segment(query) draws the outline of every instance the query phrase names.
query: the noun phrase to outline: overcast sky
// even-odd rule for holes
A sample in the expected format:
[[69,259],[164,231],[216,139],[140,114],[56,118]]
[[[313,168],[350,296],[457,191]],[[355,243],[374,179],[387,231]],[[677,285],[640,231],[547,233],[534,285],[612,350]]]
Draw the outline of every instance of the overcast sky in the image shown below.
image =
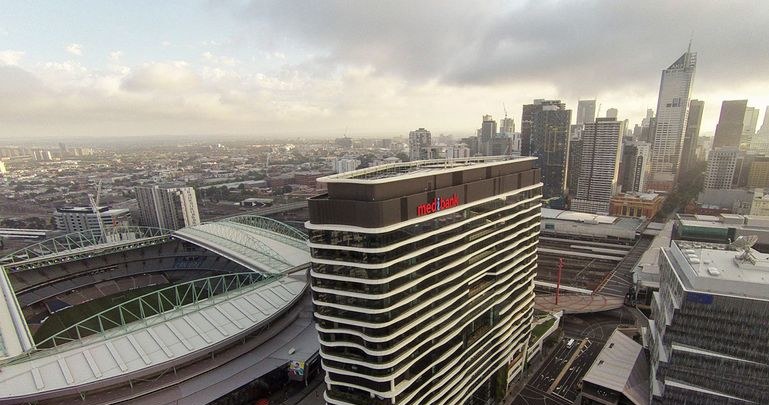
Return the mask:
[[503,117],[503,102],[518,127],[522,105],[536,98],[559,98],[575,109],[578,98],[597,98],[602,113],[613,106],[634,125],[656,102],[661,72],[684,52],[691,36],[698,59],[692,97],[705,100],[704,133],[715,129],[722,99],[746,99],[761,110],[760,121],[769,102],[769,7],[764,0],[748,1],[464,1],[292,1],[101,1],[56,2],[7,0],[0,11],[0,137],[148,135],[156,134],[315,135],[404,135],[416,127],[426,127],[436,134],[470,135],[479,126],[483,113]]

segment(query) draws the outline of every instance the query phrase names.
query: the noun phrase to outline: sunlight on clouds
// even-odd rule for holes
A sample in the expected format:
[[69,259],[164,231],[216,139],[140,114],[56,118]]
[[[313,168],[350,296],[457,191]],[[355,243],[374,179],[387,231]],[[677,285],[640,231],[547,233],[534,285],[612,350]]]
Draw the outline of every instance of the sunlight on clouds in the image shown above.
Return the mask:
[[82,56],[83,52],[83,48],[81,44],[71,43],[73,44],[70,44],[65,48],[67,52],[73,55],[80,56]]
[[0,65],[18,65],[18,64],[24,56],[25,52],[21,51],[9,50],[0,51]]

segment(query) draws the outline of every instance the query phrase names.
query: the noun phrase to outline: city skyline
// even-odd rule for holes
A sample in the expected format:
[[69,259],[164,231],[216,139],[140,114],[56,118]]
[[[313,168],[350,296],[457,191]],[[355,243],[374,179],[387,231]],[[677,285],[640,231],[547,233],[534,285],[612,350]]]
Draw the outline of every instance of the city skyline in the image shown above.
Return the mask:
[[[695,7],[688,3],[665,5],[666,19],[652,21],[660,4],[596,3],[585,6],[558,2],[522,4],[489,3],[470,10],[458,3],[422,3],[415,7],[400,2],[377,6],[336,3],[306,6],[281,2],[205,3],[163,3],[147,14],[145,4],[86,4],[40,8],[30,4],[11,4],[0,22],[0,118],[4,123],[0,138],[73,136],[182,135],[190,134],[271,136],[398,135],[419,127],[430,128],[434,133],[473,134],[479,113],[503,117],[504,102],[512,119],[520,120],[521,106],[537,98],[564,100],[569,109],[576,109],[577,99],[597,99],[599,117],[610,107],[619,109],[619,118],[637,122],[656,104],[659,73],[693,37],[692,49],[701,55],[692,97],[705,101],[701,132],[704,137],[714,132],[722,100],[743,99],[763,111],[769,103],[769,79],[764,36],[767,13],[758,2],[743,2],[742,7],[728,6]],[[703,27],[727,24],[733,18],[730,31],[716,32]],[[611,18],[628,21],[618,25],[597,24]],[[613,50],[599,53],[596,42]],[[735,40],[752,46],[733,47]],[[565,29],[549,30],[554,24]]]

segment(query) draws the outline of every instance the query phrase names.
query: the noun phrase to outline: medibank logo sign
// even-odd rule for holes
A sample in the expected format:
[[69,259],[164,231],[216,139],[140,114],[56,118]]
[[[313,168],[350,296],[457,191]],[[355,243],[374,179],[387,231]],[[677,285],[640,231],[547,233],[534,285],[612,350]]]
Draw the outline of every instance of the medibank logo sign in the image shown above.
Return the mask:
[[459,197],[454,193],[451,197],[443,198],[438,197],[433,201],[429,203],[422,204],[417,207],[417,215],[420,216],[429,214],[440,211],[440,210],[455,207],[459,205]]

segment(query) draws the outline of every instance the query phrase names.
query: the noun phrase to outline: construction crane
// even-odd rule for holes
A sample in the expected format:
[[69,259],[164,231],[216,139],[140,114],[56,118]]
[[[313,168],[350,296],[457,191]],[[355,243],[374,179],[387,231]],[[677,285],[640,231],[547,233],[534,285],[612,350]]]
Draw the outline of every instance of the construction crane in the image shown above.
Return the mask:
[[93,194],[88,194],[90,204],[93,212],[96,217],[100,232],[100,236],[99,240],[101,244],[106,241],[106,231],[103,220],[102,220],[99,209],[99,203],[101,191],[101,186],[102,184],[101,179],[97,184],[95,198]]
[[508,118],[508,115],[505,104],[503,101],[502,103],[505,116],[505,118]]

